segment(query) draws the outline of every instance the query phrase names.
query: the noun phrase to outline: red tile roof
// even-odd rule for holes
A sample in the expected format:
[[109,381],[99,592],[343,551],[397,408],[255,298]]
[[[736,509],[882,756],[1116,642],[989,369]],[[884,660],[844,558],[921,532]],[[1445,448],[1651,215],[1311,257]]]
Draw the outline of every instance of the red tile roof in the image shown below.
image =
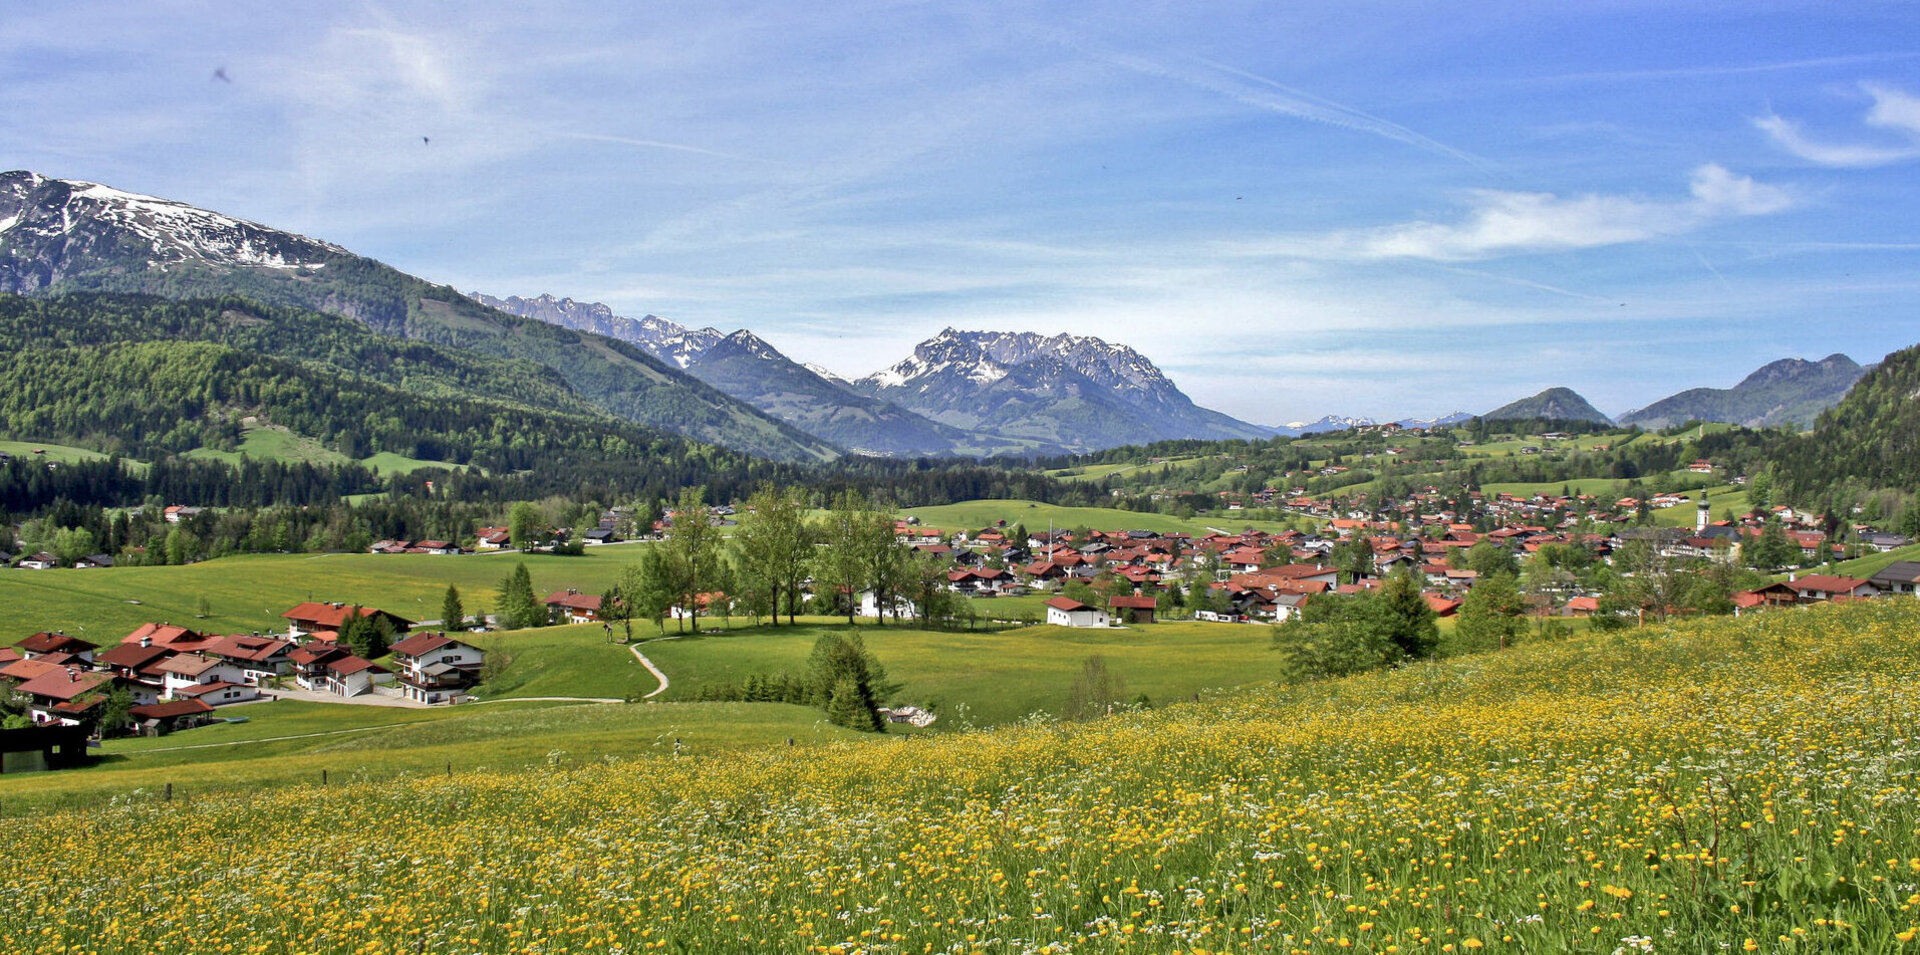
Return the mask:
[[214,712],[214,708],[202,700],[189,698],[155,703],[129,708],[129,715],[138,720],[159,719],[204,714]]
[[394,655],[417,657],[455,643],[443,633],[423,632],[414,634],[403,640],[392,644],[391,649]]
[[1062,596],[1051,598],[1045,602],[1045,606],[1067,612],[1092,610],[1084,603]]
[[78,671],[65,666],[22,683],[15,689],[22,693],[64,701],[77,697],[113,680],[112,675],[100,672]]
[[98,645],[82,639],[58,633],[39,632],[17,642],[14,646],[26,653],[48,654],[64,652],[78,655],[85,652],[97,649]]

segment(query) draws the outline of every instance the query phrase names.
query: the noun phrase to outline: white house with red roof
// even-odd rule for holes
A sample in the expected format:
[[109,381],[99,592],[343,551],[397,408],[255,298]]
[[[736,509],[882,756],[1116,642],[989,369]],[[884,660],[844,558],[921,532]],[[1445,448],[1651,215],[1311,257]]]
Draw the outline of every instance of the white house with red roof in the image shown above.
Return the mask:
[[396,635],[411,630],[413,621],[377,608],[355,606],[339,602],[309,602],[300,604],[280,615],[289,621],[289,637],[295,639],[324,632],[337,634],[349,616],[357,611],[370,622],[384,617]]
[[484,651],[451,638],[443,633],[421,632],[396,643],[391,648],[403,697],[425,703],[451,702],[477,683],[485,656]]
[[558,623],[562,621],[578,625],[598,621],[603,599],[600,595],[584,594],[572,588],[548,594],[544,601],[549,613],[551,622]]
[[1047,610],[1046,622],[1051,625],[1080,628],[1104,628],[1110,626],[1110,618],[1107,612],[1063,596],[1048,599],[1045,603]]
[[[176,699],[199,695],[197,688],[215,684],[242,686],[246,681],[245,671],[234,663],[197,653],[176,655],[160,663],[157,668],[163,676],[163,699]],[[209,700],[213,705],[218,705],[219,700]]]

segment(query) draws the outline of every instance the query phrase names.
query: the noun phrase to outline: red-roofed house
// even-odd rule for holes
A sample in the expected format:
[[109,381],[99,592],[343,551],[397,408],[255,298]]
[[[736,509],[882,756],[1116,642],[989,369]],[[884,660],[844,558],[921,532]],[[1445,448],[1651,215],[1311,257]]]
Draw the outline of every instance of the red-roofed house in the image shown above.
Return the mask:
[[98,646],[88,641],[60,633],[39,632],[17,642],[15,646],[26,659],[33,659],[58,654],[66,654],[90,663]]
[[288,641],[268,637],[245,635],[231,635],[218,638],[208,645],[202,653],[217,659],[221,659],[240,667],[246,680],[257,684],[288,673],[291,667],[289,655],[295,645]]
[[163,676],[163,698],[177,700],[195,687],[217,683],[241,684],[246,679],[244,671],[237,664],[196,653],[178,655],[161,662],[157,667]]
[[1115,596],[1109,599],[1109,606],[1115,619],[1128,624],[1151,624],[1155,622],[1156,601],[1154,597],[1145,595]]
[[1855,598],[1876,596],[1879,590],[1865,579],[1819,574],[1798,577],[1788,582],[1800,601],[1821,601],[1844,597]]
[[484,663],[484,652],[477,648],[452,639],[442,633],[422,632],[394,644],[391,648],[398,671],[402,693],[405,697],[425,703],[451,702],[477,683],[479,672]]
[[115,679],[111,674],[83,670],[76,666],[65,666],[24,681],[15,688],[17,692],[29,696],[28,715],[36,724],[57,723],[65,725],[81,725],[93,703],[99,701]]
[[178,729],[190,727],[205,721],[214,711],[213,707],[204,701],[197,698],[140,705],[131,708],[128,713],[140,733],[150,736],[164,735]]
[[[356,607],[339,602],[305,602],[280,615],[290,622],[289,637],[296,638],[322,631],[338,632]],[[380,618],[386,619],[395,634],[402,634],[411,629],[413,622],[394,614],[372,607],[361,607],[357,610],[371,622]]]
[[563,622],[577,624],[591,623],[599,619],[599,613],[602,603],[601,596],[581,593],[574,589],[552,592],[544,599],[552,624]]
[[1046,622],[1051,625],[1081,628],[1104,628],[1110,625],[1108,613],[1063,596],[1046,600],[1047,614]]

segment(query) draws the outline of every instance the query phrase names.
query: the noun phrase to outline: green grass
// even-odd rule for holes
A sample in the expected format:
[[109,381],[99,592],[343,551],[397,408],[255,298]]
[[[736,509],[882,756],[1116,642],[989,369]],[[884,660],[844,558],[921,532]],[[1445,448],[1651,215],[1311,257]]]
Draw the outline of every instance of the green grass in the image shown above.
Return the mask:
[[[221,633],[284,628],[280,613],[307,599],[344,601],[383,609],[414,620],[439,618],[444,590],[451,583],[460,589],[467,612],[498,609],[498,587],[517,561],[526,561],[537,595],[571,586],[583,592],[599,593],[616,579],[623,565],[638,559],[637,544],[588,548],[581,557],[563,557],[543,554],[405,555],[342,554],[239,555],[182,567],[128,567],[92,570],[0,571],[0,635],[22,636],[40,630],[61,630],[97,641],[116,640],[144,622],[163,621]],[[197,602],[204,595],[213,613],[205,620],[195,618]]]
[[[176,800],[219,791],[319,783],[322,769],[335,784],[413,774],[508,770],[553,764],[569,765],[659,755],[681,754],[781,745],[789,738],[808,744],[851,737],[853,732],[825,724],[813,708],[772,704],[569,704],[522,702],[415,709],[280,701],[223,708],[223,715],[249,717],[247,724],[212,724],[157,738],[110,741],[100,750],[106,758],[82,769],[0,778],[0,816],[125,798],[152,799],[173,783]],[[327,733],[300,739],[272,738]]]
[[[1920,544],[1914,544],[1884,552],[1877,552],[1835,563],[1832,572],[1841,576],[1866,578],[1878,573],[1897,561],[1908,560],[1920,560]],[[1824,569],[1816,568],[1799,573],[1825,573]],[[1775,576],[1781,580],[1786,580],[1787,574],[1783,573]]]
[[[5,452],[15,457],[34,458],[50,462],[67,463],[105,459],[109,456],[89,449],[32,441],[0,440],[0,452]],[[44,451],[43,455],[32,454],[35,450]]]
[[1163,514],[1091,507],[1070,507],[1020,500],[981,500],[954,504],[904,509],[900,515],[919,517],[923,525],[951,533],[992,527],[997,520],[1005,520],[1008,526],[1023,524],[1031,534],[1043,532],[1050,526],[1062,530],[1082,526],[1104,531],[1145,530],[1163,533],[1184,532],[1203,536],[1212,527],[1236,533],[1248,527],[1271,531],[1285,530],[1289,525],[1283,522],[1245,520],[1230,512],[1185,519]]
[[[239,448],[232,451],[201,448],[187,452],[185,456],[191,458],[217,460],[236,465],[246,458],[336,466],[349,462],[349,458],[313,439],[276,426],[258,426],[245,429]],[[458,466],[445,462],[417,459],[391,452],[383,452],[358,460],[381,477],[427,468],[454,468]]]
[[[1275,680],[1278,659],[1271,651],[1271,631],[1265,626],[1192,623],[1170,623],[1127,629],[1092,631],[1043,626],[1004,631],[947,633],[865,626],[858,629],[868,648],[902,687],[896,701],[937,705],[942,729],[1013,722],[1037,711],[1059,712],[1087,656],[1104,656],[1111,671],[1125,680],[1129,696],[1141,693],[1158,702],[1187,698],[1204,690]],[[803,673],[815,639],[838,626],[823,624],[788,628],[761,628],[722,635],[652,641],[641,648],[673,681],[665,699],[694,699],[703,684],[738,683],[751,674]]]

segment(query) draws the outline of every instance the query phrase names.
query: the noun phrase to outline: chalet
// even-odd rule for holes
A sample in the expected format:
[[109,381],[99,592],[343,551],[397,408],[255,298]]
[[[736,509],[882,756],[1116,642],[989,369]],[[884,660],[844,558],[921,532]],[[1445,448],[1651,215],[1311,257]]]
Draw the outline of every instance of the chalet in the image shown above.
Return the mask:
[[511,538],[509,529],[504,527],[483,527],[478,530],[476,539],[475,550],[500,550],[509,548],[511,544]]
[[216,639],[205,648],[203,653],[215,659],[226,661],[242,670],[245,681],[259,684],[290,672],[291,666],[289,655],[295,645],[288,641],[255,635],[232,635]]
[[160,663],[157,668],[163,676],[163,699],[177,699],[198,694],[190,692],[196,688],[216,684],[239,686],[246,680],[245,670],[233,663],[198,653],[176,655]]
[[1764,607],[1789,606],[1799,602],[1799,597],[1791,584],[1784,582],[1775,582],[1765,586],[1732,594],[1731,599],[1737,611]]
[[1051,598],[1044,603],[1047,609],[1046,623],[1052,625],[1081,628],[1104,628],[1110,625],[1108,614],[1073,599],[1062,596]]
[[23,569],[42,570],[56,568],[59,563],[56,557],[43,551],[19,559],[17,566]]
[[128,713],[139,733],[149,736],[158,736],[209,721],[214,708],[203,700],[193,698],[133,706]]
[[1859,539],[1862,545],[1882,552],[1910,545],[1911,539],[1903,535],[1885,532],[1870,531],[1859,534]]
[[454,542],[436,539],[416,541],[410,551],[438,555],[458,555],[466,552]]
[[197,507],[175,505],[164,508],[163,513],[164,521],[169,524],[178,524],[198,516],[202,513],[202,509]]
[[[906,618],[917,615],[917,604],[905,595],[895,594],[891,600],[886,614],[896,618]],[[881,604],[875,593],[869,590],[859,593],[858,615],[866,617],[880,617]]]
[[1433,611],[1437,617],[1450,617],[1458,614],[1462,601],[1439,594],[1428,592],[1422,594],[1422,598]]
[[1897,561],[1869,578],[1868,582],[1883,594],[1908,595],[1920,595],[1920,562],[1912,561]]
[[1831,575],[1813,574],[1799,577],[1787,582],[1800,601],[1821,601],[1839,598],[1858,598],[1876,596],[1878,589],[1866,579],[1842,577]]
[[412,628],[413,621],[376,608],[354,606],[338,602],[305,602],[280,615],[289,621],[289,637],[294,639],[323,632],[338,633],[348,617],[356,611],[371,622],[384,618],[395,634],[403,634]]
[[[731,606],[730,598],[723,592],[716,591],[696,594],[694,601],[699,612],[705,614],[716,613]],[[691,618],[692,614],[683,606],[677,604],[669,608],[669,618],[678,620]]]
[[75,560],[72,566],[76,569],[110,568],[114,566],[114,559],[111,555],[101,554],[93,554]]
[[562,623],[582,624],[598,621],[602,603],[602,596],[583,594],[572,588],[548,594],[543,603],[548,607],[550,622],[557,624]]
[[104,695],[116,680],[111,674],[83,670],[77,666],[64,666],[25,681],[15,687],[15,692],[29,697],[28,712],[35,724],[57,723],[64,725],[82,725],[87,722],[86,715],[93,705],[104,700]]
[[88,641],[60,633],[39,632],[19,641],[14,645],[26,659],[35,659],[61,654],[90,663],[98,646]]
[[173,699],[197,699],[205,702],[212,706],[218,706],[251,701],[259,698],[259,692],[255,687],[226,680],[218,680],[213,682],[197,684],[173,691]]
[[1598,598],[1591,596],[1577,596],[1568,600],[1563,609],[1564,614],[1573,617],[1590,617],[1599,610]]
[[319,669],[319,677],[312,682],[311,688],[318,692],[332,693],[344,697],[353,697],[371,692],[378,685],[394,683],[393,671],[352,654],[343,652],[329,657]]
[[213,642],[216,638],[167,623],[147,623],[128,634],[120,642],[144,647],[149,646],[161,647],[173,653],[196,652]]
[[1134,596],[1114,596],[1109,599],[1110,612],[1116,621],[1131,624],[1151,624],[1155,622],[1156,600],[1153,596],[1138,595]]
[[403,697],[425,703],[452,702],[477,683],[485,653],[478,648],[452,639],[443,633],[422,632],[411,636],[392,645],[393,660],[397,668]]
[[158,666],[175,653],[163,646],[121,643],[107,649],[96,655],[94,662],[97,667],[121,679],[139,703],[158,700],[164,689],[164,674]]

